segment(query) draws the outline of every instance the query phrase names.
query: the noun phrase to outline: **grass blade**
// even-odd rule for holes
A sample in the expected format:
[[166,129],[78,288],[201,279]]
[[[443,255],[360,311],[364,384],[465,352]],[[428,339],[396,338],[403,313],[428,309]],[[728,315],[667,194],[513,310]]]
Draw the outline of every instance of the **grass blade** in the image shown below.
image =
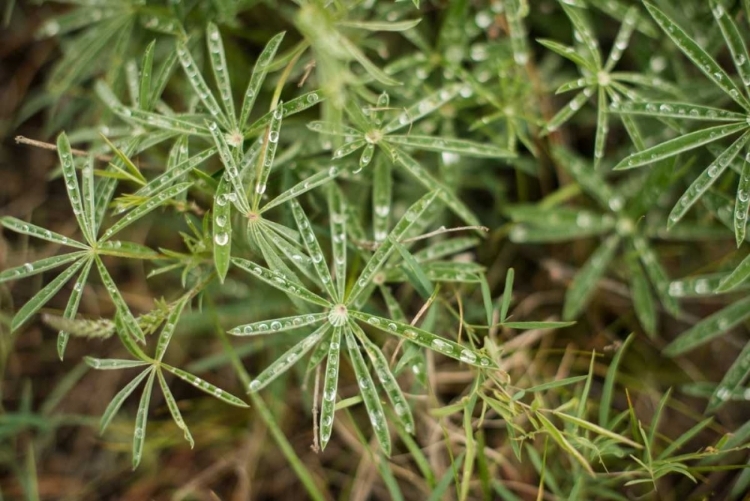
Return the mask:
[[581,312],[594,292],[597,290],[597,283],[608,267],[620,242],[620,237],[616,235],[612,235],[606,239],[592,255],[586,263],[579,271],[567,291],[563,311],[563,319],[568,320],[575,319]]

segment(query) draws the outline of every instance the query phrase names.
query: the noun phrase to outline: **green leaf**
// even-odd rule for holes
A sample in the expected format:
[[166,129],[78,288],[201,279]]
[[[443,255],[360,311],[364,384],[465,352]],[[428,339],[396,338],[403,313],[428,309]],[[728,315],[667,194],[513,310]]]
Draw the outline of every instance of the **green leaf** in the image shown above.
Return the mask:
[[632,154],[617,164],[613,169],[620,170],[634,168],[638,167],[659,161],[699,147],[740,131],[747,128],[748,124],[743,122],[716,126],[685,134],[642,151]]
[[117,370],[145,366],[143,365],[150,365],[148,362],[140,360],[116,359],[100,359],[87,356],[83,358],[86,364],[94,369],[101,370]]
[[548,434],[560,447],[574,458],[590,475],[594,475],[593,469],[580,452],[572,446],[564,436],[542,413],[538,411],[534,414]]
[[377,160],[373,172],[372,201],[372,208],[373,212],[372,221],[374,241],[381,244],[387,236],[390,228],[390,221],[392,197],[392,181],[391,164],[382,154]]
[[144,387],[137,411],[135,422],[135,427],[133,440],[132,463],[133,471],[137,468],[141,460],[143,448],[145,441],[149,405],[156,371],[155,367],[152,367],[147,381]]
[[248,393],[254,393],[259,391],[287,371],[319,342],[328,332],[332,325],[327,322],[318,328],[282,355],[270,365],[253,380],[249,383]]
[[302,194],[311,190],[316,187],[327,183],[341,174],[342,170],[334,166],[330,166],[329,168],[321,170],[306,178],[280,194],[261,208],[259,212],[262,214],[272,208],[276,207],[297,197]]
[[750,84],[750,56],[742,36],[737,26],[730,15],[726,11],[722,4],[715,0],[711,0],[711,10],[720,28],[731,54],[734,65],[745,87]]
[[656,333],[656,329],[657,315],[655,309],[655,302],[650,289],[648,281],[638,261],[631,255],[629,255],[627,261],[634,307],[637,316],[641,324],[648,335],[652,338]]
[[744,159],[740,178],[737,189],[734,213],[734,227],[737,246],[740,247],[741,243],[745,240],[748,214],[748,209],[750,206],[750,159],[747,154]]
[[135,389],[145,377],[151,374],[153,370],[153,366],[150,366],[138,375],[117,393],[108,405],[103,414],[100,420],[100,434],[103,434],[106,429],[123,403],[126,398],[132,394]]
[[499,319],[501,323],[506,322],[507,316],[512,299],[512,295],[514,278],[514,268],[509,268],[506,273],[506,279],[505,284],[500,311]]
[[162,359],[170,342],[177,324],[178,324],[184,308],[189,301],[189,296],[185,296],[173,306],[167,317],[166,322],[163,327],[158,339],[154,357],[154,359],[160,362]]
[[0,273],[0,283],[12,280],[16,280],[32,276],[63,265],[69,263],[85,256],[88,252],[80,251],[70,253],[46,258],[30,263],[26,263],[20,266],[8,269]]
[[688,330],[683,333],[670,343],[663,351],[667,355],[671,357],[677,356],[704,344],[725,332],[750,317],[750,298],[744,298],[717,312],[702,320]]
[[61,163],[64,181],[73,212],[78,222],[85,239],[91,244],[96,240],[94,231],[83,205],[79,188],[75,165],[71,149],[70,143],[64,131],[57,137],[57,145],[58,155]]
[[746,145],[750,139],[750,131],[747,131],[729,147],[725,150],[697,177],[686,191],[680,198],[671,212],[668,219],[668,228],[679,222],[700,197],[708,190]]
[[352,43],[349,39],[342,35],[337,38],[337,39],[343,50],[349,53],[350,56],[359,63],[370,76],[382,84],[388,86],[394,86],[401,85],[401,83],[392,78],[373,63],[367,57],[356,44]]
[[[287,117],[305,110],[317,104],[322,101],[318,91],[311,91],[291,100],[278,105],[281,109],[283,117]],[[253,123],[245,133],[246,135],[254,133],[267,126],[271,121],[276,110],[268,112]]]
[[151,105],[151,83],[153,67],[153,58],[156,41],[154,39],[145,49],[141,65],[141,70],[138,95],[139,99],[138,104],[139,108],[145,110],[150,109]]
[[[713,412],[726,402],[733,393],[747,377],[750,364],[750,343],[747,343],[737,358],[732,365],[727,371],[709,400],[706,412]],[[745,309],[747,310],[747,302],[743,300]]]
[[750,110],[750,104],[732,79],[714,59],[669,17],[650,2],[643,2],[654,19],[664,31],[680,49],[694,64],[702,72],[717,86],[736,102],[745,109]]
[[375,372],[393,407],[397,417],[408,434],[414,433],[415,425],[411,409],[393,373],[385,356],[379,347],[372,342],[355,322],[350,322],[349,324],[353,332],[364,348],[370,359]]
[[385,262],[394,250],[394,243],[398,242],[406,233],[411,226],[422,217],[436,197],[436,192],[431,192],[421,198],[408,209],[396,225],[383,244],[379,246],[365,266],[357,280],[350,291],[346,301],[346,305],[353,304],[368,286],[371,282],[375,274],[385,263]]
[[572,7],[565,2],[561,2],[561,6],[572,23],[577,36],[587,49],[596,67],[600,68],[602,64],[598,42],[584,14],[585,10]]
[[131,242],[115,240],[113,240],[98,243],[97,254],[144,260],[151,260],[163,257],[158,253],[145,246]]
[[358,386],[361,394],[372,426],[379,444],[386,456],[390,456],[391,452],[391,441],[387,423],[379,397],[373,381],[359,347],[349,325],[347,325],[345,329],[346,342],[352,367],[354,371]]
[[620,29],[611,48],[609,56],[604,66],[604,71],[607,72],[611,71],[619,61],[624,51],[628,45],[632,34],[637,25],[639,14],[637,8],[631,6],[627,11],[622,22]]
[[544,46],[544,47],[569,60],[580,67],[588,69],[591,73],[596,73],[596,68],[592,61],[586,58],[580,54],[573,48],[552,40],[541,39],[537,39],[537,42]]
[[473,366],[490,369],[496,368],[496,364],[488,357],[472,349],[432,333],[405,323],[376,316],[353,310],[349,310],[350,317],[366,322],[375,328],[402,338],[429,349]]
[[561,126],[569,120],[586,102],[593,93],[594,91],[594,87],[587,87],[578,94],[550,120],[545,126],[542,133],[544,135],[555,131]]
[[222,110],[202,76],[201,72],[184,42],[178,41],[176,47],[178,58],[194,91],[214,120],[218,120],[224,128],[231,130],[232,128],[229,120]]
[[609,418],[613,397],[615,380],[621,359],[624,353],[634,338],[634,334],[631,333],[620,346],[608,367],[607,372],[602,390],[599,408],[598,425],[605,428],[610,428],[610,423]]
[[592,255],[586,263],[577,273],[566,294],[563,312],[563,319],[570,320],[576,318],[581,312],[588,302],[593,293],[597,291],[597,284],[609,265],[620,242],[620,237],[617,235],[612,235],[606,239]]
[[345,297],[346,279],[347,253],[347,212],[346,203],[343,194],[335,185],[331,184],[328,191],[328,205],[331,235],[332,255],[334,270],[336,301],[343,302]]
[[[101,137],[120,161],[124,164],[127,169],[125,173],[130,179],[142,185],[146,185],[147,181],[140,171],[123,151],[115,146],[104,134],[100,134]],[[112,166],[120,170],[113,162]]]
[[383,134],[389,134],[410,125],[416,121],[438,109],[454,98],[457,95],[460,88],[457,84],[453,84],[437,91],[418,101],[403,111],[395,118],[386,124],[382,130]]
[[323,396],[320,415],[320,436],[321,448],[324,450],[330,440],[335,416],[335,404],[336,400],[338,383],[340,362],[340,350],[342,339],[342,326],[335,326],[332,335],[327,354],[325,375],[323,387]]
[[433,293],[434,287],[424,270],[420,264],[403,245],[394,241],[393,245],[399,253],[403,260],[402,268],[408,277],[410,282],[424,299],[429,299]]
[[137,191],[134,195],[140,197],[151,197],[155,194],[161,192],[165,186],[171,185],[174,181],[183,176],[195,168],[200,164],[217,153],[217,149],[212,147],[187,159],[154,179],[145,186]]
[[248,404],[237,397],[211,384],[204,380],[181,369],[162,363],[161,367],[187,382],[196,388],[230,405],[243,408],[249,407]]
[[240,129],[244,130],[248,120],[261,86],[267,73],[269,64],[271,63],[284,37],[285,32],[281,32],[272,37],[266,45],[256,61],[254,68],[245,93],[239,121]]
[[227,196],[231,188],[224,175],[221,180],[217,189],[214,201],[212,222],[213,246],[213,257],[219,280],[223,283],[229,268],[231,256],[232,238],[231,205],[227,200]]
[[[86,261],[81,272],[74,284],[67,304],[63,314],[63,318],[72,320],[76,316],[82,295],[84,287],[93,264],[93,258],[89,257]],[[69,336],[67,332],[61,330],[58,334],[57,343],[57,351],[59,357],[62,361]]]
[[255,191],[254,195],[255,199],[253,206],[256,210],[259,205],[261,196],[265,193],[268,178],[272,169],[278,143],[283,114],[283,103],[279,102],[273,111],[269,126],[264,137],[264,141],[259,165],[260,171],[256,179]]
[[659,101],[653,102],[635,102],[627,101],[623,102],[613,101],[610,107],[610,112],[626,115],[633,115],[648,116],[656,118],[675,118],[699,121],[730,122],[739,122],[744,121],[746,117],[742,113],[733,112],[718,108],[688,103]]
[[232,130],[237,129],[234,104],[230,79],[221,35],[215,24],[209,22],[206,29],[206,36],[208,52],[214,76],[221,100]]
[[724,292],[729,291],[737,287],[744,282],[750,277],[750,256],[746,256],[742,261],[731,273],[722,279],[716,288],[714,292]]
[[85,260],[81,259],[73,264],[61,273],[47,285],[37,293],[17,311],[11,322],[11,332],[15,331],[23,325],[34,314],[47,303],[80,268],[84,264]]
[[229,334],[240,336],[254,336],[272,334],[293,330],[315,324],[327,319],[328,313],[317,313],[315,314],[303,314],[280,318],[272,320],[262,321],[255,322],[238,326],[228,331]]
[[161,205],[169,202],[178,195],[191,187],[193,182],[185,182],[170,187],[160,192],[138,206],[123,217],[103,233],[101,240],[107,240],[120,231],[146,215]]
[[558,321],[522,321],[518,322],[503,322],[501,323],[504,327],[523,330],[536,329],[554,329],[563,328],[575,325],[575,321],[562,322]]
[[127,331],[139,341],[145,344],[145,337],[140,327],[123,298],[116,284],[102,262],[99,256],[96,256],[95,261],[104,286],[113,302],[123,324]]
[[195,444],[192,436],[187,426],[182,417],[177,403],[171,391],[168,386],[161,370],[157,371],[159,383],[166,403],[175,424],[184,432],[184,437],[190,445],[191,449],[193,449]]
[[376,32],[384,32],[382,31],[396,32],[405,31],[415,27],[420,23],[421,19],[413,19],[415,20],[393,21],[362,21],[342,20],[337,23],[339,26]]
[[441,152],[450,152],[471,157],[490,158],[508,158],[517,156],[512,152],[491,144],[481,143],[460,139],[414,135],[390,135],[385,139],[389,142],[421,150]]
[[77,241],[64,236],[60,234],[10,216],[5,216],[0,218],[0,224],[9,229],[16,232],[36,237],[55,243],[88,250],[88,246]]
[[553,414],[562,420],[593,432],[603,437],[609,438],[617,442],[625,444],[637,449],[642,449],[643,446],[634,441],[588,421],[565,413],[552,410]]
[[294,198],[290,203],[293,215],[301,235],[305,248],[313,263],[319,279],[325,290],[331,298],[338,298],[329,269],[316,236],[312,229],[311,225],[301,206]]
[[[235,197],[232,199],[235,200],[239,210],[244,214],[250,212],[250,208],[247,202],[248,198],[246,193],[241,175],[233,153],[230,149],[226,141],[224,133],[220,129],[216,122],[210,122],[206,121],[207,125],[216,146],[225,169],[225,177],[234,191]],[[225,190],[229,193],[229,187]]]

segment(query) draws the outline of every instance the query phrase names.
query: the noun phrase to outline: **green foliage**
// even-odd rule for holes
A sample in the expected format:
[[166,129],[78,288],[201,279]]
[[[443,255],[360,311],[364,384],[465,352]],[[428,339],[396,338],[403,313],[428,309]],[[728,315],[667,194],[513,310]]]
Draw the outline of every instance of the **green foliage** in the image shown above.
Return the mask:
[[[109,434],[139,387],[131,449],[133,470],[150,454],[146,430],[168,413],[192,449],[213,438],[199,422],[193,425],[176,380],[262,421],[311,499],[367,498],[356,480],[341,493],[328,489],[324,470],[305,463],[282,427],[281,405],[307,417],[312,402],[313,449],[324,457],[338,441],[355,451],[390,498],[469,499],[625,499],[657,495],[663,485],[682,496],[712,473],[746,466],[728,463],[724,455],[745,450],[750,430],[721,427],[687,409],[682,396],[706,398],[709,414],[731,401],[749,400],[750,342],[727,368],[705,372],[720,383],[696,380],[673,393],[641,374],[661,372],[655,357],[680,359],[750,320],[747,218],[750,205],[750,67],[746,26],[750,2],[690,0],[680,9],[665,0],[630,2],[615,0],[393,2],[76,0],[42,25],[38,36],[58,38],[62,55],[49,72],[47,86],[18,113],[20,122],[43,108],[56,139],[60,181],[72,213],[76,234],[56,232],[19,214],[0,217],[11,246],[25,247],[28,236],[51,244],[55,250],[31,260],[11,258],[0,274],[0,285],[22,280],[39,288],[2,321],[10,340],[30,326],[37,312],[57,333],[57,355],[62,359],[72,338],[90,369],[135,372],[103,409],[99,432]],[[34,413],[28,393],[15,411],[0,413],[0,444],[15,442],[30,422],[47,434],[64,422],[49,413],[55,402]],[[530,280],[529,262],[540,263],[568,287],[552,309],[547,299],[526,301],[540,280]],[[156,302],[135,301],[123,265],[147,272]],[[222,368],[239,382],[237,392],[224,390],[195,374]],[[104,288],[109,305],[94,314],[82,297]],[[31,463],[13,470],[33,499],[33,453]],[[701,240],[724,250],[727,239],[736,243],[719,258],[694,252]],[[750,478],[743,472],[727,498],[738,499]],[[544,335],[563,329],[576,341],[541,340]],[[677,411],[690,423],[675,431],[667,421]],[[615,340],[612,358],[600,354],[601,339]],[[105,341],[122,356],[96,357]],[[710,298],[707,308],[693,309],[691,300]],[[459,392],[445,390],[445,382],[465,384]],[[64,307],[56,310],[60,293],[70,293]],[[667,385],[687,379],[670,374]]]

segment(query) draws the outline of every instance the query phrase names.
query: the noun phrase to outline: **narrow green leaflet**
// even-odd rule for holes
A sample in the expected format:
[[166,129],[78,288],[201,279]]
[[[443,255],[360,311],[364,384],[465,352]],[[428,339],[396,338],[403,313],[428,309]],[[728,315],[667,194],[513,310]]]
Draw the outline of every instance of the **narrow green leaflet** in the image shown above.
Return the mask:
[[416,26],[420,23],[421,19],[413,19],[415,20],[393,21],[395,22],[367,21],[360,21],[344,20],[337,23],[338,25],[350,28],[360,29],[377,32],[386,31],[392,31],[396,32],[408,30]]
[[73,212],[78,222],[85,239],[92,245],[96,241],[94,230],[83,204],[77,178],[76,169],[69,140],[64,132],[57,137],[57,147],[59,158],[61,163],[64,181]]
[[441,152],[450,152],[473,157],[496,158],[504,158],[515,157],[514,153],[510,151],[491,144],[481,143],[459,139],[413,135],[389,135],[386,141],[393,143],[422,150]]
[[316,324],[324,320],[328,317],[328,313],[318,313],[314,314],[305,314],[286,317],[265,321],[260,321],[237,326],[227,332],[230,334],[240,336],[254,336],[271,334],[289,331]]
[[502,300],[500,310],[500,314],[499,319],[501,323],[506,321],[510,305],[512,300],[512,296],[514,277],[514,268],[509,268],[506,274],[506,278]]
[[747,122],[716,126],[685,134],[642,151],[632,154],[617,164],[613,169],[620,170],[634,168],[638,167],[659,161],[699,147],[740,131],[748,127]]
[[301,181],[279,195],[260,209],[261,214],[272,208],[276,207],[316,187],[327,183],[338,176],[343,171],[335,165],[331,167],[321,170]]
[[400,85],[400,82],[392,78],[373,63],[369,59],[359,48],[356,44],[352,43],[349,39],[344,36],[339,36],[338,41],[344,50],[348,52],[365,70],[369,75],[382,84],[387,86]]
[[724,292],[732,290],[745,282],[750,275],[750,256],[746,256],[743,260],[730,274],[723,278],[716,288],[714,292]]
[[269,64],[271,63],[284,37],[285,32],[281,32],[273,37],[267,44],[256,61],[254,68],[245,93],[239,121],[239,125],[240,129],[244,130],[252,110],[261,85],[267,73]]
[[346,301],[347,304],[353,304],[366,288],[367,288],[376,272],[381,268],[394,249],[393,243],[399,241],[416,220],[417,222],[427,210],[436,197],[436,192],[430,192],[421,198],[408,209],[396,225],[386,240],[377,249],[365,266],[359,277],[350,291]]
[[123,217],[103,233],[102,240],[108,239],[118,232],[149,213],[161,205],[168,202],[172,199],[192,186],[193,182],[185,182],[167,188],[138,206]]
[[583,267],[577,273],[566,294],[562,317],[566,320],[571,320],[577,317],[581,312],[594,292],[597,290],[597,283],[608,267],[620,242],[620,237],[617,235],[612,235],[606,239],[592,255]]
[[15,232],[32,236],[46,240],[51,242],[78,248],[83,249],[88,249],[88,246],[60,234],[10,216],[5,216],[0,219],[0,224],[5,227]]
[[329,269],[315,234],[312,229],[311,225],[300,204],[294,199],[290,202],[293,215],[300,232],[304,245],[317,273],[319,279],[329,297],[336,298],[337,295]]
[[158,339],[154,357],[155,360],[160,362],[162,359],[170,342],[177,324],[179,321],[183,311],[188,302],[189,297],[185,296],[173,306],[166,320]]
[[563,9],[573,24],[577,37],[581,40],[588,51],[590,56],[598,69],[602,64],[598,42],[587,20],[584,16],[583,11],[577,8],[571,7],[565,2],[560,2]]
[[460,85],[454,84],[437,91],[418,101],[403,111],[395,118],[384,126],[382,130],[383,134],[389,134],[407,126],[438,109],[451,100],[457,95],[460,89]]
[[656,328],[657,314],[655,308],[655,302],[650,289],[648,281],[639,263],[633,256],[629,255],[627,261],[630,278],[630,284],[634,308],[637,316],[641,324],[648,335],[653,337],[656,333]]
[[[89,257],[85,262],[82,270],[74,284],[67,304],[63,314],[64,319],[74,319],[77,313],[84,287],[93,264],[93,258]],[[57,346],[58,357],[62,360],[64,355],[65,350],[69,336],[64,330],[58,331]]]
[[535,415],[549,435],[560,447],[562,449],[572,456],[589,474],[593,476],[594,472],[592,468],[581,453],[565,438],[561,431],[554,426],[541,412],[537,411]]
[[572,117],[586,102],[594,92],[594,87],[587,87],[579,93],[546,124],[542,133],[544,135],[555,131]]
[[159,382],[166,404],[175,423],[184,433],[184,437],[190,445],[191,449],[193,449],[195,444],[194,440],[182,416],[176,401],[171,391],[168,386],[161,370],[158,370],[157,373]]
[[556,411],[552,411],[556,417],[575,425],[593,432],[604,437],[610,438],[616,441],[637,449],[642,449],[643,446],[634,441],[623,436],[615,433],[605,428],[575,416]]
[[211,147],[187,159],[154,179],[145,186],[137,191],[134,195],[141,197],[152,197],[153,195],[162,191],[164,187],[169,185],[195,168],[200,164],[217,153],[217,148]]
[[106,429],[122,405],[125,399],[132,394],[135,389],[153,370],[153,366],[146,369],[138,375],[132,380],[115,395],[105,410],[100,420],[100,434],[103,434]]
[[113,302],[116,308],[117,312],[127,331],[139,341],[145,344],[145,337],[137,321],[133,316],[129,308],[123,298],[117,286],[99,257],[98,255],[95,259],[98,270],[104,286]]
[[610,111],[616,113],[624,115],[635,115],[648,116],[656,118],[676,118],[700,121],[727,122],[740,122],[745,120],[745,115],[736,112],[728,111],[723,109],[688,103],[659,101],[653,102],[638,102],[624,101],[626,102],[613,101],[610,107]]
[[345,332],[346,342],[350,358],[360,392],[362,396],[369,418],[377,439],[386,456],[390,456],[391,450],[391,444],[390,435],[380,399],[365,361],[355,337],[352,333],[351,328],[347,325]]
[[663,12],[649,2],[644,2],[646,7],[654,19],[662,29],[682,51],[707,77],[737,103],[745,109],[750,110],[750,104],[733,80],[715,60],[683,30]]
[[347,235],[346,230],[347,214],[346,205],[342,192],[334,185],[330,185],[328,192],[328,202],[330,225],[332,248],[332,256],[334,268],[334,272],[336,300],[340,302],[344,302],[346,282],[347,248]]
[[217,122],[207,122],[207,125],[216,146],[225,169],[225,176],[230,183],[236,195],[236,203],[238,204],[240,212],[247,213],[251,210],[247,202],[247,196],[241,175],[233,153],[230,149],[226,141],[224,133],[220,130]]
[[138,108],[145,110],[150,109],[151,105],[151,83],[153,67],[153,59],[156,40],[153,40],[146,48],[142,59],[139,85],[138,102]]
[[668,228],[679,222],[682,218],[695,203],[714,183],[743,149],[750,139],[750,131],[747,131],[729,147],[725,150],[697,177],[686,191],[680,198],[671,212],[668,219]]
[[102,359],[86,356],[84,360],[88,366],[98,370],[116,370],[125,369],[150,365],[148,362],[140,360],[116,359]]
[[609,56],[604,66],[604,71],[610,72],[620,60],[624,51],[627,47],[633,32],[637,24],[639,15],[636,7],[630,7],[627,11],[624,17],[619,31],[612,46]]
[[402,268],[408,277],[410,282],[424,299],[428,299],[433,293],[434,287],[421,265],[404,246],[399,243],[394,241],[392,244],[402,257],[403,261]]
[[158,253],[145,246],[131,242],[115,240],[111,240],[98,243],[98,254],[134,259],[147,260],[157,259],[163,256]]
[[263,371],[253,380],[249,383],[248,393],[259,391],[289,369],[315,346],[327,333],[331,327],[331,323],[326,323],[320,327],[286,352]]
[[256,181],[253,207],[257,209],[259,205],[261,196],[265,193],[269,175],[272,168],[278,144],[280,131],[283,115],[283,103],[279,102],[273,111],[271,120],[265,137],[259,166],[260,170],[259,174],[256,178]]
[[349,155],[350,154],[366,145],[367,143],[365,139],[357,139],[350,142],[346,142],[334,151],[332,157],[335,159],[339,159]]
[[350,327],[366,351],[378,378],[394,408],[396,415],[400,421],[407,433],[414,433],[415,425],[411,409],[397,381],[390,368],[385,356],[378,346],[372,342],[355,322],[349,322]]
[[15,280],[32,276],[63,265],[80,258],[88,254],[82,250],[70,253],[46,258],[30,263],[26,263],[20,266],[8,269],[0,273],[0,283],[11,280]]
[[340,351],[342,339],[342,326],[335,326],[333,332],[329,345],[327,354],[325,375],[323,387],[323,395],[320,416],[320,436],[321,448],[325,449],[331,437],[335,415],[335,404],[336,400],[339,375],[340,359]]
[[228,404],[238,407],[250,407],[245,402],[200,378],[180,369],[162,363],[161,367],[197,388],[210,395]]
[[[319,103],[322,99],[317,91],[310,91],[282,104],[282,103],[277,104],[280,109],[282,117],[287,117],[291,115],[305,110]],[[251,124],[248,130],[244,131],[245,135],[254,133],[266,127],[271,121],[274,113],[278,114],[277,108],[267,113]]]
[[578,66],[587,69],[593,73],[595,73],[596,69],[591,60],[587,59],[577,52],[574,48],[552,40],[538,39],[537,41],[543,46],[548,49],[569,60]]
[[221,179],[215,195],[212,221],[213,243],[213,250],[214,264],[216,268],[219,279],[223,283],[229,268],[231,256],[232,238],[231,205],[227,199],[227,195],[230,189],[230,185],[227,181],[226,176]]
[[715,0],[711,0],[711,9],[729,49],[736,69],[745,87],[750,86],[750,56],[742,36],[737,26],[731,17],[720,3]]
[[750,343],[747,343],[735,361],[724,376],[722,380],[713,393],[709,401],[706,411],[713,412],[729,399],[734,392],[739,388],[742,381],[746,379],[748,374],[748,366],[750,366]]
[[135,427],[133,439],[132,460],[132,467],[134,471],[139,464],[142,456],[143,447],[145,440],[149,405],[156,371],[155,367],[152,366],[148,379],[145,384],[138,408],[135,421]]
[[405,323],[387,319],[353,310],[349,310],[349,316],[367,323],[375,328],[402,338],[470,365],[482,368],[496,368],[496,364],[488,357],[481,354],[470,348],[461,345],[455,342]]
[[214,76],[221,100],[232,130],[237,130],[237,125],[235,115],[235,111],[230,79],[223,44],[219,30],[214,23],[208,23],[206,30],[206,37],[209,56]]
[[663,350],[666,355],[674,357],[684,353],[710,341],[726,331],[750,317],[750,298],[744,298],[732,304],[702,320],[695,325],[690,329],[680,335]]
[[376,243],[382,243],[387,236],[390,225],[390,221],[392,197],[392,183],[391,164],[381,154],[376,162],[373,172],[372,201],[373,215],[372,222],[374,239]]
[[79,260],[73,264],[61,273],[47,285],[43,288],[19,309],[11,321],[11,331],[15,331],[23,325],[34,314],[47,303],[82,266],[85,260]]
[[210,89],[203,78],[200,70],[195,62],[186,45],[182,42],[178,42],[176,48],[178,57],[187,77],[191,85],[205,107],[214,120],[218,120],[224,128],[231,129],[231,125],[214,97]]
[[741,174],[737,190],[734,212],[734,229],[737,246],[740,247],[741,243],[745,240],[746,234],[748,211],[750,204],[750,152],[744,159]]

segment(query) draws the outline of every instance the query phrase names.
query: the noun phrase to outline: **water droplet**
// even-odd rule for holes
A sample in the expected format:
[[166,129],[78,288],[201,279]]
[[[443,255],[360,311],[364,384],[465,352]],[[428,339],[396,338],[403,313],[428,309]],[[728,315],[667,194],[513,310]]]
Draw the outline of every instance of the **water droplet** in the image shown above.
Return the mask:
[[460,360],[466,363],[472,364],[475,363],[477,358],[475,354],[471,351],[467,349],[465,349],[461,351],[460,356]]
[[261,382],[257,380],[253,380],[249,385],[249,390],[252,391],[256,391],[260,388],[261,384]]
[[227,244],[229,240],[229,236],[228,233],[222,232],[221,233],[217,233],[214,237],[214,242],[219,246],[223,246]]
[[215,220],[216,225],[220,227],[224,227],[226,224],[226,217],[222,216],[218,216]]

